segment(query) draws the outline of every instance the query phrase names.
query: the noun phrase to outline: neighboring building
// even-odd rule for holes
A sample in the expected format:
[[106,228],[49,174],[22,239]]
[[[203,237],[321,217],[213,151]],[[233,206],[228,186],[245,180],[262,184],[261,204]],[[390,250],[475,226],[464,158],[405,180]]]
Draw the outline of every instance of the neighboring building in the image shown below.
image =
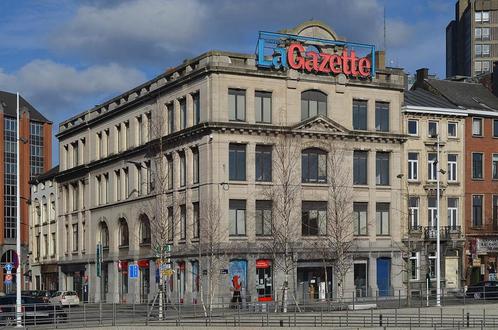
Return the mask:
[[[15,257],[16,243],[16,216],[17,212],[16,207],[17,186],[16,179],[16,155],[17,150],[16,125],[16,117],[17,103],[16,94],[0,91],[0,147],[0,163],[4,164],[0,169],[0,220],[0,242],[1,264],[17,262]],[[51,159],[52,123],[49,121],[21,96],[20,103],[21,120],[20,125],[21,146],[20,155],[20,180],[21,184],[19,188],[21,201],[21,233],[22,255],[21,266],[25,267],[28,259],[27,254],[29,219],[28,204],[30,196],[29,180],[50,169],[51,165]],[[4,281],[0,281],[0,291],[9,291],[15,287],[15,275],[14,282],[5,288]],[[0,276],[4,277],[4,268],[0,267]],[[22,273],[26,274],[27,268],[22,268]]]
[[498,255],[498,138],[498,99],[490,91],[480,84],[467,82],[443,80],[423,79],[417,87],[432,91],[463,110],[467,115],[465,122],[465,220],[466,248],[464,258],[464,277],[469,285],[475,284],[482,280],[491,280],[496,279],[496,262]]
[[[403,121],[405,133],[410,137],[404,146],[405,150],[404,156],[405,162],[403,173],[406,217],[404,223],[408,229],[403,239],[407,250],[408,268],[408,287],[411,292],[422,293],[426,287],[427,273],[432,283],[432,287],[436,288],[436,276],[437,202],[436,184],[437,178],[437,135],[439,135],[440,149],[439,157],[440,167],[440,207],[441,277],[442,286],[449,290],[461,288],[464,280],[462,257],[464,250],[464,213],[465,197],[464,193],[465,183],[465,152],[464,148],[466,112],[441,97],[423,89],[417,89],[405,92],[403,111]],[[423,72],[418,71],[420,76]]]
[[58,202],[57,193],[57,184],[54,179],[58,171],[59,167],[57,166],[31,180],[31,202],[30,206],[29,241],[29,248],[31,279],[30,290],[58,290],[59,276],[57,243],[59,240],[57,236],[59,232],[57,224],[57,206]]
[[[213,272],[219,278],[216,282],[216,298],[231,299],[233,282],[239,279],[245,292],[253,301],[273,299],[284,282],[283,273],[278,267],[280,255],[270,253],[264,246],[272,241],[270,230],[264,224],[265,219],[283,216],[274,214],[275,206],[264,192],[279,184],[277,178],[280,171],[275,164],[277,141],[286,135],[300,148],[296,156],[297,180],[291,186],[300,188],[290,224],[300,230],[291,237],[297,262],[289,280],[291,289],[299,301],[321,296],[326,285],[337,294],[337,276],[330,270],[335,260],[325,260],[308,246],[322,242],[328,233],[323,230],[330,205],[328,167],[335,151],[325,146],[333,142],[344,152],[348,183],[352,195],[344,209],[355,213],[351,229],[354,234],[353,263],[344,284],[348,295],[390,295],[403,288],[401,244],[401,181],[395,177],[402,171],[403,145],[407,137],[402,132],[400,110],[403,97],[404,74],[401,69],[385,68],[378,53],[375,79],[328,74],[306,73],[307,68],[283,70],[263,68],[256,63],[272,63],[271,54],[267,57],[216,51],[203,54],[123,94],[60,124],[58,136],[60,143],[59,202],[61,289],[77,290],[84,299],[133,302],[151,300],[157,290],[155,257],[151,247],[158,232],[151,223],[164,216],[174,225],[170,234],[172,268],[177,273],[167,281],[170,299],[189,303],[198,301],[200,285],[206,290],[209,257],[206,240],[214,226],[208,226],[212,210],[202,206],[210,200],[218,204],[220,227],[216,242],[219,264]],[[323,23],[313,21],[304,23],[286,33],[309,37],[310,48],[332,54],[344,46],[328,47],[326,41],[338,40],[336,34]],[[97,243],[103,246],[102,277],[97,277],[95,259]],[[139,280],[128,279],[127,265],[139,264]],[[367,59],[363,59],[351,71],[368,76]],[[287,42],[306,43],[297,37],[286,36]],[[286,40],[281,40],[283,46],[275,51],[286,51]],[[168,176],[163,182],[157,179],[158,174]],[[157,212],[167,206],[167,215]],[[336,66],[324,70],[342,70]],[[277,58],[272,64],[283,65]]]
[[498,60],[498,0],[458,0],[455,5],[455,19],[449,23],[446,29],[446,77],[463,76],[474,76],[493,71],[493,62]]

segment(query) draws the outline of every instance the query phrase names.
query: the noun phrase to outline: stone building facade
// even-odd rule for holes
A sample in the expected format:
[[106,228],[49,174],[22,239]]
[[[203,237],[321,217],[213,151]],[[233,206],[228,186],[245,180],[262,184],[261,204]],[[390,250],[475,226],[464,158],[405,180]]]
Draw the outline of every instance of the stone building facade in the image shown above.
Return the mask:
[[[386,68],[377,61],[375,79],[328,74],[306,73],[300,70],[277,70],[258,67],[255,55],[220,52],[208,52],[188,61],[140,86],[64,122],[59,127],[60,171],[57,175],[59,210],[61,289],[75,289],[85,300],[123,302],[150,301],[158,290],[156,238],[161,234],[156,224],[166,218],[168,226],[166,250],[172,272],[164,271],[169,299],[186,303],[199,302],[199,290],[212,291],[216,300],[230,300],[234,287],[241,286],[244,298],[254,301],[274,300],[286,279],[282,266],[282,250],[267,249],[276,239],[276,224],[267,225],[267,220],[285,219],[293,229],[287,237],[292,266],[287,277],[292,294],[300,301],[323,297],[326,291],[334,297],[339,291],[333,256],[324,257],[316,247],[330,235],[326,225],[331,217],[330,192],[334,170],[331,163],[338,151],[343,157],[339,167],[345,174],[341,188],[347,188],[351,198],[342,207],[348,213],[352,261],[343,285],[346,294],[360,296],[390,295],[403,288],[402,228],[402,182],[396,177],[402,170],[404,135],[400,107],[403,100],[404,75],[401,69]],[[340,40],[324,23],[310,21],[286,32],[301,37],[319,36],[323,40]],[[288,141],[287,151],[298,149],[288,164],[294,169],[287,184],[281,180],[284,166],[277,167],[280,141]],[[293,191],[290,217],[275,212],[280,204],[268,197],[284,186]],[[102,276],[97,276],[96,261],[97,245],[103,246]],[[129,265],[139,265],[139,278],[129,278]],[[321,44],[322,51],[334,53],[334,49]]]

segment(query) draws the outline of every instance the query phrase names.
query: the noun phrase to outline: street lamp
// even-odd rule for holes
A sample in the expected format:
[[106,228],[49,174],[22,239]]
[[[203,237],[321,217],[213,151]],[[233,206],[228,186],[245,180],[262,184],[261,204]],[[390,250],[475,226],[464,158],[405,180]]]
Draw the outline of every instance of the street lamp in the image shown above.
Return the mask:
[[437,183],[436,192],[437,196],[436,203],[437,212],[436,221],[436,274],[436,305],[441,307],[441,270],[440,247],[440,173],[445,171],[440,169],[440,161],[439,163],[440,155],[440,138],[437,132],[436,136],[432,135],[431,137],[436,137],[437,138],[436,143],[436,177]]

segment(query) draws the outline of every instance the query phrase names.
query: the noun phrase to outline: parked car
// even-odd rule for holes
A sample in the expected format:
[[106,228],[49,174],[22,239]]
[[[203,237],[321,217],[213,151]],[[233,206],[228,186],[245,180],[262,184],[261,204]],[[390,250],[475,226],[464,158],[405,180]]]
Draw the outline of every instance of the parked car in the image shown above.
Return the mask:
[[466,297],[472,297],[475,299],[498,299],[498,281],[484,281],[468,287],[466,293]]
[[79,305],[80,301],[78,296],[76,292],[72,291],[58,291],[49,299],[50,303],[62,305],[60,306],[70,306]]
[[50,298],[54,296],[57,291],[58,290],[41,290],[43,291],[38,291],[37,297],[42,298],[44,301],[48,303]]
[[[40,298],[29,296],[21,296],[22,312],[22,320],[23,324],[46,323],[50,323],[56,320],[56,322],[64,322],[67,318],[67,314],[63,311],[61,306],[56,306],[46,303]],[[16,321],[16,295],[7,295],[0,298],[0,324],[8,326],[14,324]]]
[[21,293],[22,296],[29,296],[34,297],[38,296],[39,292],[40,291],[34,290],[22,290]]

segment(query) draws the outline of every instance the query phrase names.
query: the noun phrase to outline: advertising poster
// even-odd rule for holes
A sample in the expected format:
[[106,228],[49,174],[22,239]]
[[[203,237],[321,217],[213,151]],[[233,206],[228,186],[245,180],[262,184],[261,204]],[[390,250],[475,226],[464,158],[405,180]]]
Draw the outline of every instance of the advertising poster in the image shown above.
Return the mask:
[[247,260],[232,260],[229,264],[229,279],[232,290],[237,290],[234,286],[241,286],[237,289],[243,288],[247,288]]

